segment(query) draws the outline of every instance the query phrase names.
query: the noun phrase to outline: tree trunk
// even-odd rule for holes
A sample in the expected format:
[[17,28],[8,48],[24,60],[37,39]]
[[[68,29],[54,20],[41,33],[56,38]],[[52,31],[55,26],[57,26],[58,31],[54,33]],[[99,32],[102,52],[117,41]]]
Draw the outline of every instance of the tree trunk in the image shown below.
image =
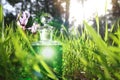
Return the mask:
[[70,0],[66,0],[66,7],[65,20],[65,26],[69,26],[69,12]]

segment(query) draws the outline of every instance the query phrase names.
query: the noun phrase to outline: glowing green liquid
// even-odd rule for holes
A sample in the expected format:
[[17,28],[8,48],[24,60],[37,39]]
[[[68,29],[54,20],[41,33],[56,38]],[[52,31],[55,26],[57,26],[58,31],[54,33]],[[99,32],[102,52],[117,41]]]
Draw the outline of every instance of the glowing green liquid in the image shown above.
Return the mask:
[[53,72],[56,72],[54,73],[58,76],[62,76],[62,47],[58,42],[54,41],[38,41],[40,42],[36,42],[32,44],[33,48],[37,54],[41,55],[43,58],[45,62],[46,62]]

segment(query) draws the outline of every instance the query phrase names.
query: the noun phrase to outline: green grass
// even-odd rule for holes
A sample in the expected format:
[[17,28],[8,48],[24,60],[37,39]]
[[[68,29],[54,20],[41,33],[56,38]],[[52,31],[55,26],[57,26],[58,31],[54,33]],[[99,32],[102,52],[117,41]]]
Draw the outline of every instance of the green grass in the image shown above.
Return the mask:
[[[3,25],[3,20],[2,7],[0,4],[0,24],[1,22],[0,28],[0,32],[4,33],[4,37],[3,34],[0,34],[0,63],[0,80],[37,80],[42,79],[40,80],[49,79],[53,79],[57,80],[57,78],[55,74],[51,71],[49,67],[43,60],[41,56],[36,54],[31,45],[31,42],[37,40],[37,36],[27,34],[27,33],[17,26],[16,27],[18,28],[14,29],[13,30],[13,25],[11,24],[4,26]],[[3,31],[2,26],[5,27]],[[35,37],[36,37],[36,39],[32,39]],[[40,65],[42,66],[39,66]]]
[[[97,27],[97,31],[94,30],[88,23],[84,21],[85,29],[82,34],[83,35],[72,36],[68,34],[64,34],[62,33],[58,36],[54,35],[54,40],[55,40],[59,41],[62,45],[63,49],[63,76],[63,80],[84,80],[82,79],[91,80],[119,80],[120,78],[120,33],[119,20],[118,22],[116,31],[112,31],[115,29],[115,25],[113,25],[109,33],[108,30],[108,26],[106,21],[105,28],[105,36],[103,39],[99,33],[99,27],[100,29],[99,22],[99,18],[96,18]],[[42,57],[37,55],[33,49],[31,45],[31,42],[38,41],[39,34],[28,34],[19,28],[19,27],[15,29],[10,28],[14,26],[11,23],[9,26],[8,24],[4,30],[4,40],[1,33],[0,34],[0,80],[48,80],[50,79],[57,80],[57,76],[50,70],[48,65],[42,60]],[[1,32],[2,32],[3,20],[2,8],[0,5],[0,32]],[[68,33],[66,29],[64,33]]]
[[67,80],[68,79],[74,80],[77,79],[98,80],[96,79],[105,80],[109,80],[120,79],[120,68],[119,70],[120,64],[120,45],[120,31],[119,26],[118,24],[118,29],[114,32],[108,32],[107,27],[108,27],[106,22],[105,28],[106,27],[105,33],[105,37],[102,39],[101,35],[96,31],[94,30],[92,26],[91,26],[86,22],[84,22],[85,28],[85,30],[82,35],[78,35],[78,37],[68,36],[70,37],[60,38],[63,43],[63,61],[64,59],[63,66],[64,66],[63,71],[63,75],[66,77],[63,77]]
[[[38,56],[33,49],[29,40],[25,33],[19,28],[16,29],[16,31],[13,31],[13,29],[11,29],[11,26],[8,26],[5,30],[4,35],[4,39],[3,41],[1,37],[0,40],[0,55],[1,59],[0,60],[1,62],[0,67],[1,69],[0,74],[0,78],[3,80],[15,80],[13,79],[18,80],[25,80],[29,78],[32,79],[36,80],[36,79],[38,80],[40,78],[37,75],[41,76],[43,76],[43,77],[40,77],[41,80],[44,77],[44,78],[49,79],[49,78],[53,79],[57,79],[57,78],[54,74],[49,68],[46,63],[42,60],[41,56]],[[41,70],[41,67],[38,67],[39,64],[41,64],[43,70]],[[38,75],[33,74],[37,72],[37,74]]]

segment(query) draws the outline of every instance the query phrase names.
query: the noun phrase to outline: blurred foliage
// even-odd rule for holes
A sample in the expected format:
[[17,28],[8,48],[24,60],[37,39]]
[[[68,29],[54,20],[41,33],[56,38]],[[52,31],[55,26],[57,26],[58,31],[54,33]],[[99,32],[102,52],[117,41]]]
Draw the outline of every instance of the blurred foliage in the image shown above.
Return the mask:
[[119,0],[112,0],[112,6],[113,4],[112,8],[113,16],[120,17],[120,4]]
[[[100,34],[99,27],[100,21],[98,17],[95,18],[97,27],[95,31],[87,22],[84,22],[84,26],[85,26],[84,30],[82,30],[83,33],[79,35],[75,36],[65,34],[61,32],[59,36],[54,35],[54,39],[55,39],[61,42],[63,47],[63,80],[119,80],[120,78],[120,30],[119,19],[115,26],[114,23],[108,32],[108,28],[107,21],[105,23],[105,27],[104,34],[103,38]],[[11,24],[7,25],[5,30],[4,31],[4,39],[1,38],[2,34],[0,33],[0,63],[1,61],[0,68],[0,80],[46,80],[53,79],[57,80],[57,76],[51,71],[47,65],[42,59],[42,57],[37,55],[34,51],[31,46],[31,42],[39,40],[38,39],[38,35],[40,34],[32,35],[26,33],[28,32],[21,30],[18,26],[15,30],[10,27],[14,26]],[[2,7],[0,7],[0,23],[2,23],[3,18],[2,11]],[[64,33],[68,33],[66,29],[62,26]],[[54,25],[57,26],[56,22],[52,21],[54,22],[50,25]],[[1,30],[2,26],[1,24],[0,26],[0,32],[2,32]],[[114,28],[118,27],[117,28],[117,29]]]
[[10,4],[14,6],[15,4],[23,1],[24,0],[13,0],[15,1],[11,0],[7,0]]
[[[120,39],[119,41],[120,34],[119,23],[117,23],[117,30],[115,31],[113,31],[116,26],[112,26],[111,30],[109,32],[107,28],[108,27],[107,23],[105,27],[105,35],[103,39],[101,35],[100,34],[98,29],[98,31],[96,30],[86,22],[84,22],[85,28],[83,31],[82,35],[80,34],[75,37],[70,35],[66,37],[64,37],[66,36],[61,34],[59,40],[61,40],[63,44],[63,68],[63,75],[65,80],[101,80],[119,80],[120,78],[120,68],[119,70],[120,64],[120,49],[119,51]],[[96,23],[99,24],[99,20],[97,19],[96,18]]]
[[[15,1],[9,0],[5,0],[11,5],[15,8],[15,12],[16,14],[21,11],[27,10],[30,11],[31,15],[32,13],[32,18],[36,15],[42,12],[49,13],[56,19],[57,19],[57,21],[63,22],[63,24],[67,27],[69,24],[69,19],[68,21],[69,17],[70,12],[69,14],[70,2],[70,0],[32,0],[34,1],[30,0],[13,0]],[[112,8],[112,10],[110,10],[110,14],[112,14],[112,17],[117,17],[115,18],[119,17],[120,10],[119,1],[120,0],[111,0]],[[15,16],[11,13],[6,13],[9,11],[6,11],[5,23],[7,23],[7,24],[11,22],[13,20],[15,20]],[[84,1],[87,1],[85,0],[78,0],[76,1],[81,1],[82,5]],[[64,7],[62,5],[63,3],[66,4]],[[66,21],[63,21],[63,17],[64,19]],[[3,4],[4,7],[6,4]],[[15,6],[17,5],[19,4],[19,6]]]
[[[52,17],[49,13],[41,12],[35,16],[34,22],[35,22],[39,23],[41,27],[44,27],[45,23],[46,24],[53,27],[53,31],[59,35],[63,25],[64,25],[64,28],[68,29],[67,28],[64,24],[65,23],[61,20],[57,18]],[[43,23],[42,20],[42,19],[44,16],[47,22]]]
[[[49,68],[44,61],[43,61],[41,56],[40,55],[36,55],[33,49],[32,48],[31,44],[24,32],[21,29],[17,28],[16,27],[16,31],[13,31],[10,24],[10,26],[6,27],[4,34],[4,39],[3,41],[1,37],[0,40],[0,52],[1,50],[0,55],[1,57],[0,62],[1,60],[0,69],[1,67],[0,72],[0,78],[3,80],[9,80],[7,79],[12,80],[24,80],[29,79],[29,78],[34,80],[43,79],[56,79],[55,75],[54,74]],[[34,37],[32,36],[28,38],[32,39]],[[38,68],[38,65],[42,65],[40,66]]]
[[[0,68],[0,80],[37,80],[41,79],[40,80],[44,79],[48,80],[49,79],[53,79],[57,80],[57,78],[46,63],[43,60],[41,56],[36,54],[31,45],[31,44],[30,40],[32,39],[34,35],[33,35],[28,34],[19,27],[18,25],[15,30],[14,28],[13,30],[13,25],[12,23],[9,25],[7,25],[3,32],[4,33],[4,37],[2,37],[3,34],[0,35],[0,63],[1,61]],[[2,6],[0,6],[0,15],[2,15],[0,18],[3,17],[2,13]],[[2,26],[0,26],[0,32],[2,32]],[[29,39],[28,36],[28,35],[29,35]],[[39,66],[40,65],[42,66]]]
[[[51,14],[52,16],[53,17],[60,21],[62,21],[62,15],[65,14],[67,15],[65,16],[68,16],[66,12],[65,10],[64,12],[64,9],[61,4],[63,3],[67,3],[69,1],[63,0],[33,0],[35,1],[29,0],[17,0],[13,1],[11,0],[7,0],[10,4],[11,5],[15,8],[15,13],[18,14],[18,12],[22,11],[27,10],[31,13],[31,17],[34,18],[34,16],[38,15],[40,15],[38,14],[43,12]],[[6,14],[5,21],[6,24],[10,23],[12,20],[15,20],[15,18],[17,15],[16,16],[11,13],[7,13],[9,12],[5,13]],[[19,5],[19,7],[16,5],[20,4],[22,5]],[[66,20],[68,20],[68,18],[69,17],[64,17],[67,18]],[[67,13],[69,11],[67,8]],[[4,7],[6,4],[3,4]]]

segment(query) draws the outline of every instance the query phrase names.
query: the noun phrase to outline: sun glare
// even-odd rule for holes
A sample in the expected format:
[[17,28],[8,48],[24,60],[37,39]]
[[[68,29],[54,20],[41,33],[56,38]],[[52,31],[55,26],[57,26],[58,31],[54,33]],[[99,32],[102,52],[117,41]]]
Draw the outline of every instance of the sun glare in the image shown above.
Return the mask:
[[70,23],[74,23],[74,26],[77,26],[79,22],[80,24],[83,19],[83,12],[82,14],[83,10],[82,5],[80,4],[81,3],[76,0],[70,0],[70,6],[69,15],[70,13],[69,17],[69,21]]
[[69,20],[70,24],[75,25],[73,26],[77,26],[83,22],[83,20],[88,20],[96,16],[96,12],[98,15],[99,16],[101,16],[106,14],[107,10],[110,10],[112,7],[111,0],[84,0],[83,3],[83,5],[81,1],[75,0],[70,0],[70,8],[69,12],[70,12]]

